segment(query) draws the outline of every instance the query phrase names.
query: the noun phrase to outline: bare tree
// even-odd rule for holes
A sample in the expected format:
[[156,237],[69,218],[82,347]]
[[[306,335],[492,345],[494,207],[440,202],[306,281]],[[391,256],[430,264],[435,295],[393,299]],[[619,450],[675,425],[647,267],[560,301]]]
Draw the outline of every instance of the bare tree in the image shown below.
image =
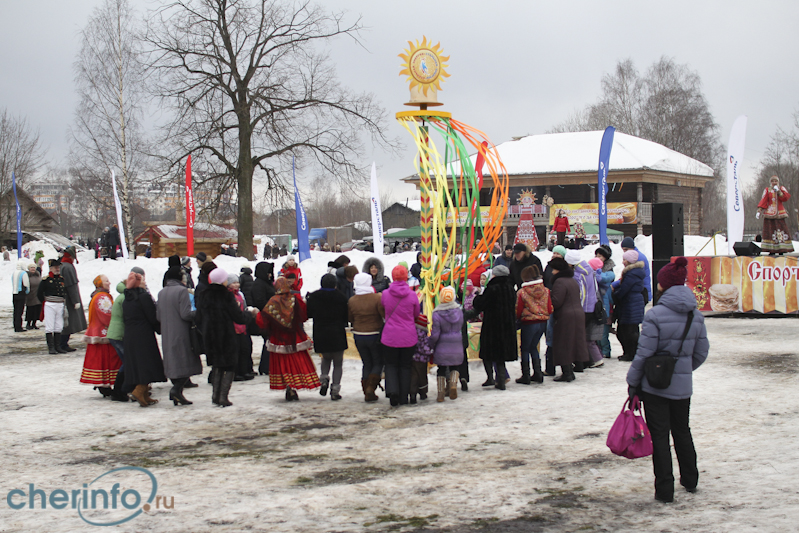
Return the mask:
[[[0,112],[0,195],[5,193],[12,187],[12,172],[18,185],[23,186],[37,171],[43,163],[44,153],[39,142],[39,133],[31,128],[26,119],[12,116],[4,107]],[[16,211],[13,201],[0,203],[0,234],[4,235],[9,232],[16,223],[15,215]]]
[[679,65],[672,59],[663,56],[641,76],[630,59],[618,62],[614,72],[604,75],[602,81],[602,94],[598,102],[574,113],[563,122],[552,128],[549,132],[585,131],[600,130],[613,125],[618,131],[656,142],[708,165],[714,169],[717,178],[707,184],[703,198],[703,224],[707,227],[716,227],[725,219],[726,191],[722,177],[724,147],[720,140],[720,129],[715,121],[703,92],[700,76],[686,65]]
[[[127,0],[106,0],[94,12],[81,34],[82,44],[75,66],[75,79],[80,101],[75,113],[75,124],[70,130],[70,164],[76,180],[74,185],[97,201],[107,203],[111,197],[111,170],[121,175],[120,199],[128,232],[133,233],[132,206],[132,182],[137,179],[141,180],[146,158],[146,151],[140,122],[144,103],[146,74],[140,59],[140,43],[136,37],[137,18]],[[133,243],[130,237],[127,244],[132,251]]]
[[329,58],[321,47],[337,36],[357,37],[361,22],[348,23],[342,13],[329,13],[310,2],[285,0],[177,0],[149,15],[146,39],[152,47],[152,64],[158,72],[159,94],[176,115],[164,135],[175,143],[169,157],[173,163],[182,160],[188,153],[204,154],[218,177],[237,187],[239,248],[246,251],[252,247],[253,221],[253,180],[257,169],[269,192],[285,194],[291,182],[290,156],[297,155],[300,167],[304,158],[320,166],[330,181],[352,186],[363,181],[366,172],[356,164],[366,136],[379,145],[395,149],[396,143],[385,134],[386,113],[371,94],[354,94],[339,84]]

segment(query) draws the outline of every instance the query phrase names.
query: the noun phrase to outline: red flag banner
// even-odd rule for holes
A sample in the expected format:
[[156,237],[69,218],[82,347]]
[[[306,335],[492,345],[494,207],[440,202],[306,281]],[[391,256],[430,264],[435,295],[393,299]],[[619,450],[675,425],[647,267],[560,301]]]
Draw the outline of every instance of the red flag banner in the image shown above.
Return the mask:
[[186,170],[185,193],[186,216],[187,255],[190,257],[194,255],[194,236],[193,231],[195,220],[195,209],[193,195],[191,173],[191,155],[189,155],[187,161]]

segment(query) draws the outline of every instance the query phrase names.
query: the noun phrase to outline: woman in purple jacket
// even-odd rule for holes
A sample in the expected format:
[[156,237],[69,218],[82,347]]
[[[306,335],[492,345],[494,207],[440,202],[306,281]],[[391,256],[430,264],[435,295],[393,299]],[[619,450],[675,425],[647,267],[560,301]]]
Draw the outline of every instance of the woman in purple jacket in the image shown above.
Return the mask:
[[410,388],[412,359],[417,341],[415,319],[420,311],[420,304],[416,293],[408,286],[408,271],[404,266],[398,265],[392,271],[392,282],[387,290],[383,291],[381,295],[385,322],[381,336],[382,351],[384,356],[386,393],[389,397],[391,406],[408,404]]
[[433,361],[438,366],[437,375],[438,394],[437,401],[442,403],[446,395],[447,383],[447,373],[449,373],[449,397],[453,400],[457,399],[457,387],[459,380],[459,373],[457,369],[463,362],[463,338],[462,333],[463,319],[463,312],[456,301],[454,287],[443,287],[439,295],[439,304],[434,310],[432,332],[430,338],[430,345],[434,348]]

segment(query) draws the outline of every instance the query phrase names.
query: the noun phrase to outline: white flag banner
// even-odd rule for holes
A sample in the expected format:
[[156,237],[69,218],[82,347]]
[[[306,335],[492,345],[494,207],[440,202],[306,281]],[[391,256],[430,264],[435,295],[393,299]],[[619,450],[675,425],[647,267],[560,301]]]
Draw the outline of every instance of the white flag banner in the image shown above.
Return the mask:
[[[124,259],[128,259],[129,257],[123,225],[123,216],[121,205],[118,194],[116,185],[115,174],[112,169],[112,185],[114,197],[118,228],[119,228],[120,243]],[[112,251],[108,252],[112,254]]]
[[743,240],[744,224],[744,208],[742,195],[741,176],[743,165],[747,116],[741,115],[734,122],[730,135],[728,146],[727,171],[727,238],[729,255],[735,255],[734,244]]
[[376,166],[374,161],[371,172],[371,215],[373,238],[374,253],[377,255],[383,255],[384,249],[383,227],[382,216],[376,173]]

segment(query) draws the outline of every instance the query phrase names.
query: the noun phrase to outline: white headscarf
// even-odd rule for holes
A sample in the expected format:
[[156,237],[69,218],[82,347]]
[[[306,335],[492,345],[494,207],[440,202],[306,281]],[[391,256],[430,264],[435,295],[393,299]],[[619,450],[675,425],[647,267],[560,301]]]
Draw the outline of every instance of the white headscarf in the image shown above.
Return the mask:
[[354,283],[355,295],[371,294],[375,292],[372,286],[372,277],[370,274],[361,272],[363,273],[356,274],[353,281]]

